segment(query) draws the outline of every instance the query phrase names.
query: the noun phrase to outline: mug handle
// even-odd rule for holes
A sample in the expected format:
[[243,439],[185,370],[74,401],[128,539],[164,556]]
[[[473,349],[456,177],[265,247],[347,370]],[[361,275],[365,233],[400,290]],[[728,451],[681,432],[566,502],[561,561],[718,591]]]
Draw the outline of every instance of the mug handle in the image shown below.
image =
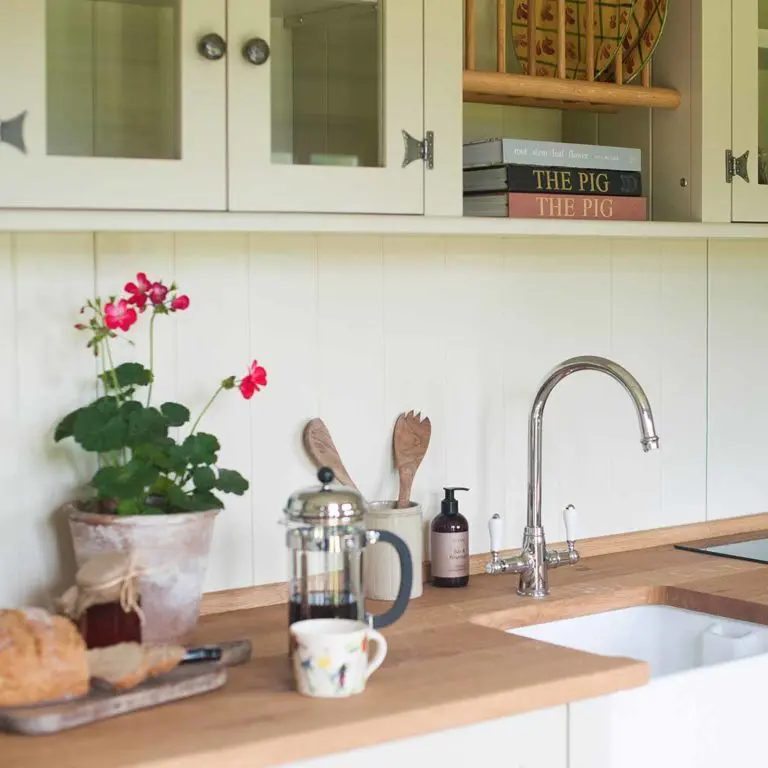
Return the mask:
[[365,681],[381,666],[387,654],[388,648],[388,644],[382,634],[372,629],[368,629],[368,640],[376,643],[377,649],[374,658],[369,662],[365,672]]
[[386,531],[375,531],[378,535],[378,541],[390,544],[394,547],[398,555],[401,571],[401,579],[397,595],[391,608],[381,614],[372,616],[372,625],[374,629],[384,628],[392,624],[400,618],[407,608],[410,597],[413,579],[413,565],[410,550],[402,538],[391,532]]

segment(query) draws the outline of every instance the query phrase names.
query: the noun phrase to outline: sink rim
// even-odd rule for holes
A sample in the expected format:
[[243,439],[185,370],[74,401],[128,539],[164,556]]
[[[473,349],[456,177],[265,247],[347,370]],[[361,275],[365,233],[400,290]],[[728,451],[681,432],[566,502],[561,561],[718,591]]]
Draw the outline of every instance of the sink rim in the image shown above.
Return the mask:
[[[536,642],[602,657],[631,659],[647,664],[651,680],[687,673],[695,673],[703,669],[768,654],[768,624],[748,619],[733,618],[706,610],[664,603],[642,603],[633,605],[606,609],[506,628],[505,633],[519,639]],[[615,624],[611,623],[610,614],[622,614]],[[546,628],[557,625],[551,636],[547,636]],[[532,637],[525,630],[534,630]]]

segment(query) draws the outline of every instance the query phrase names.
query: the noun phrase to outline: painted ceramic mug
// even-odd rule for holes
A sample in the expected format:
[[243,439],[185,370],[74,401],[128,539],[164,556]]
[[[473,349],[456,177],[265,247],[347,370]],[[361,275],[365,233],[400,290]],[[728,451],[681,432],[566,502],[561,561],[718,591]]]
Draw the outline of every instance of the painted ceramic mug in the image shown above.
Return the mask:
[[[383,636],[363,622],[349,619],[310,619],[296,622],[290,625],[294,679],[298,693],[312,697],[339,698],[361,693],[365,688],[367,680],[382,664],[387,653],[387,643]],[[377,648],[373,659],[369,661],[368,648],[370,641],[375,641]]]

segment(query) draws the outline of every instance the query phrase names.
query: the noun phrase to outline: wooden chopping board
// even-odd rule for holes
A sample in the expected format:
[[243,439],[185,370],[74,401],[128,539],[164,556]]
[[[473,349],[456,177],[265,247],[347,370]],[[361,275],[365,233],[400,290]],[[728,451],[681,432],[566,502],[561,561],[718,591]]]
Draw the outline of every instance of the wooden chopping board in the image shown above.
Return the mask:
[[86,696],[68,700],[14,708],[0,708],[0,731],[26,735],[47,735],[121,715],[209,692],[222,687],[227,679],[227,666],[244,663],[251,657],[251,643],[247,641],[237,641],[230,643],[221,643],[222,655],[219,661],[207,661],[181,665],[167,673],[147,680],[129,691],[117,691],[106,685],[92,681],[91,690]]

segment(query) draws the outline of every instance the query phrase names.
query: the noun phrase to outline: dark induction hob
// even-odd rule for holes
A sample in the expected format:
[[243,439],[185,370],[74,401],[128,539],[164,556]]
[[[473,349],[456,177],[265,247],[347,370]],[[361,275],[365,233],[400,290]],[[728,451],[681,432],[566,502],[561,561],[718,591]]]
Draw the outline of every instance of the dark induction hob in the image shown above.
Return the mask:
[[678,549],[744,560],[761,563],[768,563],[768,537],[712,546],[699,546],[680,544],[674,545]]

